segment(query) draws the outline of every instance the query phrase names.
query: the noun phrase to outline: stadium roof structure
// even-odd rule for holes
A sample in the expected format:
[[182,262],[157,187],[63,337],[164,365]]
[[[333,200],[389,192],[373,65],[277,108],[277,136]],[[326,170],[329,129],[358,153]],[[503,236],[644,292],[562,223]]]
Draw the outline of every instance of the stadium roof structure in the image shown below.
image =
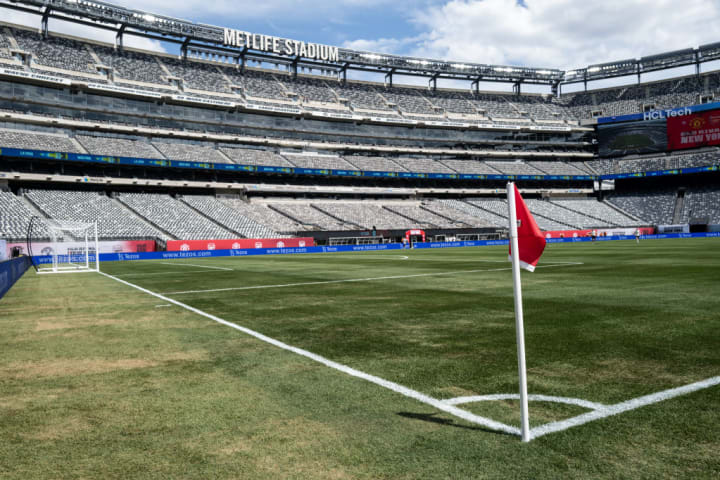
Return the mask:
[[438,78],[471,81],[476,88],[479,82],[513,83],[518,93],[521,84],[549,85],[555,89],[562,84],[578,83],[634,75],[683,66],[695,65],[698,74],[702,63],[720,59],[720,42],[640,58],[597,64],[569,71],[556,69],[458,62],[367,52],[337,47],[337,60],[324,61],[297,55],[285,55],[243,47],[228,46],[225,42],[225,28],[146,12],[99,1],[73,0],[0,0],[0,6],[42,16],[41,29],[45,36],[48,32],[48,20],[52,18],[116,32],[116,45],[122,49],[123,35],[128,34],[178,44],[184,56],[189,51],[232,58],[240,64],[251,61],[288,65],[297,73],[297,67],[317,68],[336,73],[346,80],[347,70],[384,73],[390,85],[394,74],[427,78],[431,87],[435,88]]

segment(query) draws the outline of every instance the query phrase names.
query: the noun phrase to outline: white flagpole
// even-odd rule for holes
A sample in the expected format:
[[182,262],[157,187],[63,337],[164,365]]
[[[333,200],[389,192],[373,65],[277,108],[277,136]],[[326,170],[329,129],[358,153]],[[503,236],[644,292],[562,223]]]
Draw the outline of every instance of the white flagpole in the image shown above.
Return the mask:
[[521,282],[520,269],[518,245],[518,235],[517,214],[515,201],[514,182],[508,182],[507,187],[507,198],[509,210],[509,230],[511,247],[515,313],[516,325],[516,337],[518,361],[519,381],[521,408],[521,422],[522,442],[530,442],[529,418],[526,365],[525,357],[522,293]]

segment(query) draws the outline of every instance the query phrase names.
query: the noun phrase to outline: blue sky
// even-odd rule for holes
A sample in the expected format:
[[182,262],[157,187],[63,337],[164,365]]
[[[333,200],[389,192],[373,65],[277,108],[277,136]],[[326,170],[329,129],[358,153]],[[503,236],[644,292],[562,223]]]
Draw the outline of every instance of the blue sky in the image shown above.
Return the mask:
[[[121,0],[115,3],[128,7],[194,21],[294,39],[371,51],[477,63],[521,65],[569,70],[591,64],[631,58],[720,41],[720,0],[361,0],[257,0],[253,1],[223,0],[213,1],[203,0]],[[54,23],[51,29],[92,36],[112,41],[112,35],[83,32],[76,27]],[[8,20],[27,23],[27,18],[12,14],[3,16]],[[153,47],[145,41],[139,40],[133,43],[143,47]]]

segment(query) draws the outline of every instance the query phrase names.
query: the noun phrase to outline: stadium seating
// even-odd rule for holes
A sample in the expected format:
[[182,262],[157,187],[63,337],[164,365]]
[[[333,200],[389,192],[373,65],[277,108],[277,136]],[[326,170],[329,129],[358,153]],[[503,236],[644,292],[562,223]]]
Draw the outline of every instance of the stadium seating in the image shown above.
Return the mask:
[[398,158],[393,160],[408,171],[426,173],[456,173],[456,172],[440,162],[434,160],[429,158]]
[[690,189],[686,192],[684,201],[682,217],[682,223],[686,223],[694,221],[700,221],[712,224],[720,224],[720,188],[698,188]]
[[355,170],[355,168],[341,157],[337,156],[325,155],[299,154],[283,153],[283,156],[294,166],[302,168],[321,169],[344,169]]
[[[16,241],[24,241],[27,237],[29,224],[32,217],[37,215],[19,198],[12,193],[7,191],[0,190],[0,239]],[[46,234],[47,230],[44,229],[39,231]]]
[[153,225],[179,240],[237,238],[239,233],[223,228],[195,211],[186,204],[167,195],[155,194],[124,194],[118,194],[117,198],[128,207]]
[[220,224],[246,238],[280,238],[286,236],[276,232],[269,228],[241,214],[238,210],[226,205],[214,197],[208,196],[198,196],[184,195],[180,200]]
[[257,202],[253,203],[248,203],[236,198],[222,197],[218,197],[218,201],[238,212],[239,214],[260,225],[264,225],[266,228],[284,235],[293,235],[297,232],[306,230],[302,224],[279,212],[269,207],[265,204]]
[[33,53],[33,64],[76,72],[98,74],[97,70],[94,66],[96,63],[83,43],[60,37],[50,37],[44,40],[39,33],[22,30],[14,30],[13,34],[20,49]]
[[[609,205],[605,203],[592,199],[556,199],[551,202],[564,208],[578,213],[587,218],[587,220],[592,224],[594,219],[612,226],[625,227],[629,227],[637,225],[638,221],[626,215]],[[592,226],[604,226],[600,223]]]
[[452,218],[445,217],[438,213],[432,211],[425,206],[420,204],[413,203],[403,204],[398,203],[385,205],[385,208],[391,211],[399,214],[414,221],[417,227],[428,228],[468,228],[472,224],[467,224],[457,219],[456,217]]
[[166,159],[161,153],[149,143],[143,140],[133,140],[124,138],[102,137],[97,136],[77,135],[76,138],[78,142],[84,146],[88,153],[96,155],[115,156],[156,159]]
[[[543,230],[565,230],[575,228],[574,226],[566,223],[562,223],[551,218],[546,217],[542,212],[546,211],[541,205],[538,209],[537,205],[531,205],[532,202],[528,201],[528,206],[533,214],[538,225]],[[503,218],[503,224],[507,226],[508,210],[506,200],[474,199],[467,200],[473,205]]]
[[400,229],[417,227],[413,221],[394,212],[384,207],[383,203],[368,201],[354,201],[342,202],[339,201],[335,202],[316,202],[317,207],[337,218],[339,218],[351,225],[359,225],[365,229],[370,229],[374,226],[378,229]]
[[270,204],[274,210],[278,211],[291,218],[296,220],[308,230],[341,230],[356,229],[356,225],[350,225],[316,208],[311,204],[303,202],[275,202]]
[[439,206],[444,207],[448,213],[454,213],[454,217],[464,222],[477,227],[505,227],[508,223],[506,216],[489,211],[471,203],[472,202],[452,199],[434,200],[428,207],[434,210]]
[[390,158],[371,156],[362,156],[356,155],[354,156],[345,156],[345,160],[358,170],[365,171],[403,172],[408,170],[406,169]]
[[0,129],[0,146],[8,148],[27,149],[44,150],[54,152],[87,153],[82,146],[69,137],[59,134],[38,133],[29,130],[25,131],[10,130]]
[[521,161],[517,160],[518,161],[488,161],[487,164],[492,168],[506,175],[543,175],[545,173],[532,166]]
[[480,174],[497,175],[502,173],[493,168],[487,163],[474,160],[443,159],[441,162],[442,163],[451,169],[459,173],[466,174]]
[[160,239],[165,240],[169,237],[138,217],[110,198],[97,192],[60,191],[50,190],[30,190],[26,192],[27,198],[48,217],[55,220],[71,220],[98,224],[98,239]]
[[[437,119],[446,114],[476,116],[506,124],[521,121],[526,125],[536,122],[573,122],[598,115],[607,116],[641,112],[646,108],[662,109],[700,103],[700,95],[720,93],[720,85],[714,73],[703,74],[699,80],[691,76],[651,82],[641,85],[626,85],[604,89],[567,93],[557,97],[548,95],[442,90],[432,91],[401,86],[388,87],[375,83],[351,81],[344,85],[335,79],[301,74],[293,79],[287,71],[243,67],[205,59],[197,55],[181,60],[168,55],[148,53],[76,40],[53,34],[44,40],[37,32],[21,28],[7,27],[0,39],[0,57],[9,58],[10,37],[20,49],[31,54],[33,60],[30,67],[57,76],[71,78],[84,77],[96,82],[109,82],[130,87],[162,92],[177,92],[190,91],[200,96],[243,97],[254,105],[260,102],[289,105],[309,102],[308,108],[322,108],[315,104],[348,105],[351,109],[393,116],[403,113],[411,120],[415,114]],[[105,80],[98,68],[111,70],[109,77]],[[19,65],[6,64],[5,68],[24,68]]]
[[221,147],[220,150],[235,163],[243,165],[260,165],[269,166],[292,167],[293,165],[280,155],[270,151],[265,150],[244,148],[228,147]]
[[187,161],[223,163],[232,163],[227,157],[214,148],[204,145],[185,143],[177,143],[153,142],[152,145],[168,159]]
[[660,189],[653,191],[639,191],[631,192],[615,193],[608,197],[608,202],[618,207],[622,210],[642,220],[647,224],[672,224],[676,200],[677,193],[675,189]]

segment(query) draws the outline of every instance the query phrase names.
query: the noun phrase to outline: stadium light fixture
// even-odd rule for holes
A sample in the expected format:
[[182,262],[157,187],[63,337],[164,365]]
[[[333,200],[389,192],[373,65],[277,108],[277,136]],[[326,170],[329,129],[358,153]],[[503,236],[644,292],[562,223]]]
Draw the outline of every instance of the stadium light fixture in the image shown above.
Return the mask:
[[587,72],[591,73],[595,73],[600,71],[602,69],[599,67],[591,67],[587,69]]

